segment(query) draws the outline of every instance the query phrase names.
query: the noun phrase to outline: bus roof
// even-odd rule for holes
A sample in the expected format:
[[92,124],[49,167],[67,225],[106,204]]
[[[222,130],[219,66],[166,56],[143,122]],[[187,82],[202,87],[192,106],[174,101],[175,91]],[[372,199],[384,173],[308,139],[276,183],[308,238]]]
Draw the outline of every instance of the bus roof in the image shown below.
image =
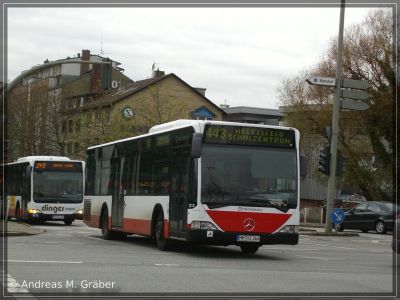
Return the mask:
[[22,157],[17,159],[16,161],[8,163],[5,163],[4,166],[9,165],[20,164],[24,163],[28,163],[31,165],[33,165],[35,161],[56,161],[56,162],[60,161],[60,162],[64,161],[75,162],[82,162],[84,167],[85,162],[80,160],[71,160],[70,158],[61,156],[25,156],[27,157]]
[[249,123],[231,122],[223,121],[201,120],[196,120],[181,119],[173,121],[154,126],[149,129],[149,133],[137,136],[130,137],[94,146],[88,147],[88,151],[89,150],[102,147],[107,146],[118,143],[132,140],[153,135],[160,133],[167,132],[187,127],[193,127],[196,132],[203,132],[205,124],[209,124],[231,126],[255,127],[266,128],[272,128],[288,130],[293,130],[296,132],[296,136],[299,134],[297,129],[291,127],[277,126],[273,125],[255,124]]
[[67,157],[57,156],[28,156],[26,157],[22,157],[17,159],[17,162],[35,161],[39,160],[42,161],[70,161],[71,159]]

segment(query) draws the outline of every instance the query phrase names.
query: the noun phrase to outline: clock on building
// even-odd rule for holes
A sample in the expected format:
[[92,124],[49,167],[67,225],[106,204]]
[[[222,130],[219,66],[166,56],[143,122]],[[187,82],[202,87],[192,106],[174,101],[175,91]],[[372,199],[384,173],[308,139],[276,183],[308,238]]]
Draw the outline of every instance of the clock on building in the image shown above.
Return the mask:
[[122,116],[125,118],[129,118],[133,117],[134,113],[132,108],[130,107],[125,107],[122,111]]

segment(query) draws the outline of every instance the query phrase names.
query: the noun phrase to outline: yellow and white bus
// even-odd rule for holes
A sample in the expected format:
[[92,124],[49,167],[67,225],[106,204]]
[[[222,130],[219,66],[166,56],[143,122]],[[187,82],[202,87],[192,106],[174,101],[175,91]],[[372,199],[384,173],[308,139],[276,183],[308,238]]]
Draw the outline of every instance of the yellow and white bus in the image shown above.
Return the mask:
[[1,166],[1,172],[0,177],[2,180],[1,206],[2,217],[7,218],[15,218],[19,220],[46,221],[62,221],[67,225],[71,225],[74,220],[82,217],[82,209],[84,186],[84,162],[70,159],[66,157],[52,156],[30,156],[20,158],[15,162],[7,164]]

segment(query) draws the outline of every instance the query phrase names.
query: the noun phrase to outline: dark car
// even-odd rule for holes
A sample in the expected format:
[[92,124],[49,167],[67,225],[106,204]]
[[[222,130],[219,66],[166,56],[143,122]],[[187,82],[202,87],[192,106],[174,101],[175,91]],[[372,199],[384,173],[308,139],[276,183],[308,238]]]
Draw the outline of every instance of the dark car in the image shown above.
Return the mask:
[[[393,230],[393,236],[392,247],[393,251],[397,251],[397,253],[400,253],[400,213],[398,213],[395,222],[395,228],[397,228]],[[396,247],[397,245],[397,249]]]
[[386,233],[386,231],[393,229],[394,219],[397,213],[395,209],[395,205],[390,202],[368,201],[360,204],[350,210],[345,212],[345,218],[343,223],[334,225],[335,230],[340,231],[347,229],[357,229],[366,232],[370,230],[374,230],[378,233]]

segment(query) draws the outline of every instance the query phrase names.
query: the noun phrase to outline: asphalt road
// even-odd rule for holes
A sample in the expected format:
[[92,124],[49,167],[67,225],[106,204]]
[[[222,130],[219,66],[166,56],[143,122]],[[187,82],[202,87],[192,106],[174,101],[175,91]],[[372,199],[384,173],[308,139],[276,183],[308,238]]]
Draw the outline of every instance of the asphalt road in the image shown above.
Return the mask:
[[164,252],[159,251],[150,239],[131,235],[126,241],[106,241],[101,238],[100,230],[86,227],[81,221],[75,221],[72,226],[50,223],[35,226],[46,229],[45,233],[33,236],[7,237],[7,265],[6,276],[12,293],[42,295],[83,294],[116,295],[140,295],[144,293],[159,293],[163,295],[182,293],[204,296],[208,294],[227,293],[231,295],[301,295],[318,295],[349,296],[361,294],[367,296],[390,295],[395,294],[394,267],[397,263],[390,247],[391,234],[381,235],[370,233],[362,234],[358,237],[332,237],[301,235],[299,245],[293,246],[280,245],[264,246],[254,256],[243,256],[239,247],[232,246],[226,247],[197,246],[181,245],[172,251]]

